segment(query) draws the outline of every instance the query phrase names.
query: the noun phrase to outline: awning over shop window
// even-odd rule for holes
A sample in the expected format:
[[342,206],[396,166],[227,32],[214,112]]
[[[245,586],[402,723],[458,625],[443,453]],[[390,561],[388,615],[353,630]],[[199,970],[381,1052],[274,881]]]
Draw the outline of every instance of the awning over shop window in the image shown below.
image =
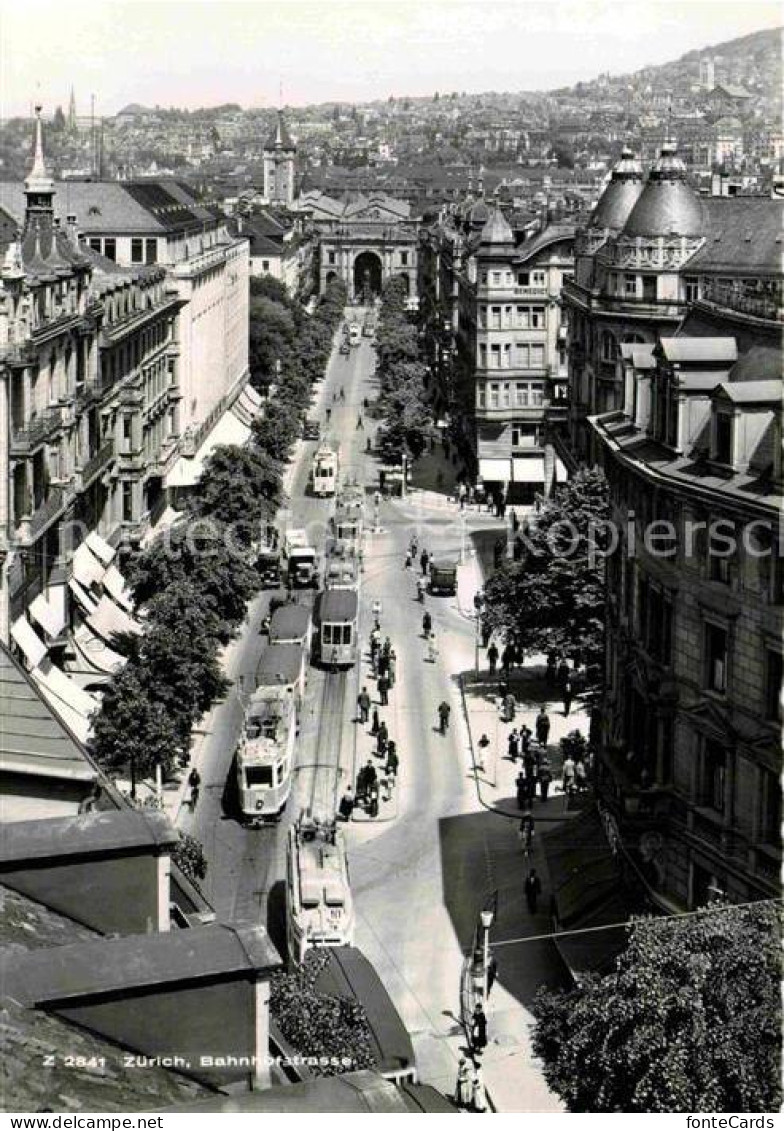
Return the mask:
[[94,633],[106,641],[110,640],[115,633],[127,633],[142,634],[142,627],[137,620],[130,616],[108,597],[102,597],[99,602],[94,612],[87,616],[87,623]]
[[44,594],[39,594],[32,602],[29,608],[29,612],[37,623],[51,639],[57,638],[63,631],[65,627],[65,618],[62,602],[58,604],[48,601]]
[[80,609],[87,615],[92,614],[98,606],[98,600],[88,593],[86,589],[76,579],[71,578],[68,583],[69,588],[75,597]]
[[250,425],[253,419],[260,414],[263,402],[261,396],[247,383],[232,407],[232,412],[245,424]]
[[557,482],[564,482],[568,480],[568,473],[567,469],[560,459],[556,457],[556,478]]
[[95,531],[92,531],[86,536],[85,543],[104,566],[108,567],[116,555],[116,550],[111,546]]
[[78,664],[80,670],[90,672],[98,676],[102,674],[109,675],[113,674],[122,668],[126,662],[125,658],[118,654],[102,639],[94,634],[87,624],[82,624],[74,632],[72,638],[75,650],[81,663]]
[[517,483],[544,483],[544,459],[540,456],[525,458],[515,458],[512,460],[513,468],[513,480]]
[[508,482],[510,479],[510,474],[511,468],[509,459],[491,458],[480,458],[479,463],[479,476],[485,482]]
[[44,666],[33,669],[31,673],[50,706],[81,742],[86,744],[90,733],[90,715],[99,708],[99,700],[93,695],[83,690],[63,672],[47,661]]
[[102,580],[103,587],[116,602],[120,606],[128,612],[133,612],[133,602],[130,592],[122,575],[115,565],[110,565]]
[[11,628],[11,636],[24,655],[26,666],[30,669],[36,668],[47,655],[47,648],[30,623],[23,615],[15,621]]
[[187,487],[195,485],[199,479],[206,461],[215,448],[222,445],[245,445],[251,434],[250,427],[240,420],[230,409],[222,417],[193,457],[180,456],[164,480],[166,488]]
[[73,577],[83,586],[88,589],[101,581],[107,568],[96,556],[85,542],[78,547],[74,554],[71,565]]

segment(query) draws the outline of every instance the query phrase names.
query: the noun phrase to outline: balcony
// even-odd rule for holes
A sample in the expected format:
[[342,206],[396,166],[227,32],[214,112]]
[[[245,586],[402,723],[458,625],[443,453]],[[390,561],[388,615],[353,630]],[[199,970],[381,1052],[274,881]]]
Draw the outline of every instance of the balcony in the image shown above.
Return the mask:
[[24,428],[12,428],[10,445],[11,455],[27,455],[60,428],[64,421],[63,406],[57,405],[43,410],[31,419]]
[[715,281],[706,281],[702,287],[700,301],[715,307],[732,310],[763,321],[784,322],[784,308],[781,295],[772,294],[761,292],[754,287],[740,283],[722,283]]
[[73,490],[68,486],[51,486],[47,497],[30,516],[22,519],[17,530],[17,536],[21,544],[30,544],[55,522],[59,519],[73,497]]
[[78,476],[79,490],[85,490],[96,478],[112,460],[114,455],[114,439],[108,439],[101,446],[95,454],[84,464]]

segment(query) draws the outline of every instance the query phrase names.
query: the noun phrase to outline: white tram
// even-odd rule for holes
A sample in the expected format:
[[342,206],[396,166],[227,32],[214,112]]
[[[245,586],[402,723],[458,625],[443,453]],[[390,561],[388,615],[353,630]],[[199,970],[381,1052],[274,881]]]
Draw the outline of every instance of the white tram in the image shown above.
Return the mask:
[[310,948],[352,945],[354,934],[354,911],[350,885],[346,849],[342,831],[334,821],[322,822],[308,816],[302,816],[289,828],[288,841],[286,891],[286,920],[288,952],[291,961],[299,966]]
[[352,666],[356,661],[359,653],[358,630],[358,594],[356,589],[342,588],[331,588],[318,595],[315,612],[316,638],[316,659],[323,665],[334,669]]
[[311,477],[312,491],[315,496],[323,498],[336,496],[339,470],[339,449],[328,444],[324,444],[319,447],[314,456],[311,471]]
[[279,819],[287,803],[291,790],[292,768],[297,727],[294,696],[291,691],[267,687],[255,692],[246,711],[241,739],[237,749],[236,768],[240,812],[244,821],[253,824]]

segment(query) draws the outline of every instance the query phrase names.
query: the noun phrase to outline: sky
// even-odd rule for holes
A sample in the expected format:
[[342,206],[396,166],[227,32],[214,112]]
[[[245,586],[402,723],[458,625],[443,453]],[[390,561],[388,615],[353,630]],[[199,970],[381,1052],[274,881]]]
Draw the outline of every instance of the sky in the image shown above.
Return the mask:
[[235,102],[243,106],[277,106],[281,88],[283,105],[425,95],[436,91],[543,90],[591,79],[603,72],[624,73],[677,58],[685,52],[783,23],[779,0],[328,0],[0,0],[0,117],[29,113],[31,102],[40,100],[48,114],[59,104],[65,108],[73,85],[79,114],[90,112],[90,95],[95,95],[97,115],[111,116],[129,102],[189,108]]

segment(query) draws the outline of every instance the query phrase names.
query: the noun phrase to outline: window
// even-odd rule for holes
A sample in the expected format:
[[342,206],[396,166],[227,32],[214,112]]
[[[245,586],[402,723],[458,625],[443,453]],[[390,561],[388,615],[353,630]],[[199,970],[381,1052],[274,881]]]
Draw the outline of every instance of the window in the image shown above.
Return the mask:
[[495,286],[499,286],[501,284],[502,274],[500,271],[495,271],[491,273],[492,284]]
[[479,358],[479,368],[487,368],[487,348],[484,343],[480,343],[478,348],[479,352],[478,354]]
[[140,238],[133,238],[131,241],[131,263],[142,263],[144,256],[144,241]]
[[540,369],[544,367],[544,344],[532,344],[530,350],[530,369]]
[[720,626],[708,623],[705,627],[705,684],[708,689],[722,694],[726,691],[727,681],[727,630]]
[[333,266],[336,262],[336,252],[332,251],[328,251],[328,263]]
[[720,813],[724,812],[725,801],[726,751],[716,743],[704,738],[703,745],[701,800],[703,805]]
[[133,501],[133,484],[125,481],[122,485],[122,517],[123,521],[128,522],[133,521],[134,514]]
[[530,272],[518,272],[517,279],[518,285],[523,286],[528,286],[530,282]]
[[782,654],[771,649],[766,649],[765,656],[765,718],[770,721],[782,722],[782,706],[781,702],[782,686]]
[[528,396],[529,390],[527,384],[517,383],[516,386],[516,403],[517,407],[526,407],[528,404]]
[[477,388],[477,408],[484,409],[486,404],[486,400],[485,389],[481,386]]
[[501,306],[494,306],[490,308],[490,329],[501,329]]
[[401,251],[400,256],[400,261],[401,265],[406,266],[408,265],[409,255],[408,251]]
[[501,362],[500,360],[501,356],[500,345],[494,343],[490,348],[490,368],[499,370]]
[[157,261],[157,240],[153,238],[149,238],[145,240],[145,260],[148,265],[155,264]]
[[503,383],[502,388],[501,405],[504,409],[510,407],[510,387],[509,383]]
[[100,253],[102,248],[102,240],[98,237],[91,237],[89,240],[89,247],[94,250]]
[[530,326],[533,328],[545,328],[545,312],[543,307],[533,307],[530,312]]
[[531,277],[531,281],[534,286],[543,286],[545,282],[545,274],[542,270],[537,270],[532,273]]
[[113,261],[116,261],[116,241],[113,237],[104,239],[103,253],[105,257]]
[[642,283],[643,300],[647,302],[655,302],[657,299],[657,281],[655,276],[642,276]]
[[699,298],[699,281],[695,278],[684,278],[684,284],[685,300],[689,303],[695,303]]
[[518,368],[529,369],[529,346],[525,343],[516,343],[515,348],[515,364]]
[[762,843],[778,847],[781,842],[782,800],[780,779],[777,774],[761,768],[760,773],[760,795],[761,805],[759,838]]
[[715,422],[714,441],[714,458],[717,462],[725,464],[732,464],[732,442],[733,438],[732,417],[724,413],[716,413],[714,418]]
[[630,275],[624,275],[624,295],[628,297],[636,297],[637,293],[637,280],[636,276]]
[[262,270],[267,273],[269,272],[270,268],[270,261],[266,259],[262,261]]
[[499,385],[496,383],[491,383],[489,387],[490,388],[489,401],[489,408],[498,408],[499,404]]

